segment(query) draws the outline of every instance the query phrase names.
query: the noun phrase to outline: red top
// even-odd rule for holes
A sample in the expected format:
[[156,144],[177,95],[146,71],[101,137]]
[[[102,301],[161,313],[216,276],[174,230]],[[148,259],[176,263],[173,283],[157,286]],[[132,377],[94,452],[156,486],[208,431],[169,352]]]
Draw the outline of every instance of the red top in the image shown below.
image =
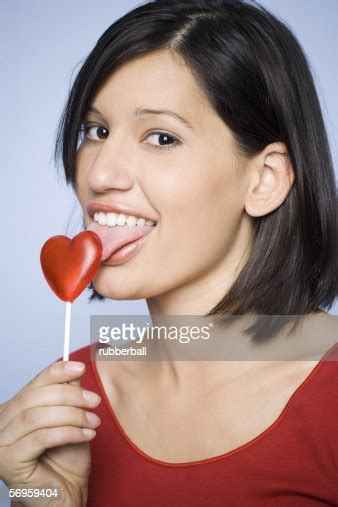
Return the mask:
[[140,450],[123,431],[110,405],[97,371],[95,362],[90,360],[90,346],[84,347],[70,354],[70,360],[86,363],[86,371],[81,382],[82,386],[99,394],[103,398],[97,409],[90,409],[98,414],[102,422],[98,428],[96,436],[90,443],[92,459],[92,466],[89,484],[88,507],[157,506],[188,506],[201,507],[210,506],[284,506],[292,507],[330,505],[338,506],[338,362],[338,341],[323,357],[292,395],[277,419],[263,433],[236,449],[213,458],[177,464],[168,463],[152,458]]

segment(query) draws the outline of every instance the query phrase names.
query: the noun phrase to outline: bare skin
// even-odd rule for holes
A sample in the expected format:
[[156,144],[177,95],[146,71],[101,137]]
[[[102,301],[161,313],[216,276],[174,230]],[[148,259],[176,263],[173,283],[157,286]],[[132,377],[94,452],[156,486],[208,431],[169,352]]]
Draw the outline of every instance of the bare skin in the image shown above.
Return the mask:
[[[124,204],[143,211],[145,216],[157,221],[157,226],[137,254],[128,261],[117,266],[101,266],[93,281],[96,290],[108,298],[119,300],[146,299],[151,315],[201,315],[207,313],[223,296],[249,255],[252,242],[252,217],[265,215],[280,206],[287,196],[295,177],[285,146],[281,143],[270,144],[259,154],[247,160],[236,151],[231,132],[210,106],[201,89],[184,63],[167,51],[144,56],[128,63],[111,76],[91,103],[101,114],[90,112],[87,120],[92,125],[89,138],[78,149],[76,191],[88,225],[92,220],[85,208],[89,200]],[[111,404],[128,436],[149,456],[168,462],[180,462],[204,459],[232,450],[260,433],[274,421],[292,393],[318,361],[285,362],[233,361],[195,362],[165,361],[160,363],[97,362],[98,370]],[[90,462],[88,439],[80,429],[97,427],[99,420],[90,426],[86,419],[85,408],[90,409],[78,384],[83,373],[66,373],[61,366],[47,368],[20,392],[0,407],[0,474],[8,485],[22,483],[33,486],[61,485],[64,493],[63,506],[85,506]],[[135,108],[170,109],[190,122],[190,127],[170,116],[154,114],[134,115]],[[170,135],[170,149],[160,149],[153,130],[160,130]],[[97,137],[98,127],[109,133],[106,138]],[[327,340],[321,344],[324,352],[333,344]]]
[[[207,459],[235,450],[259,435],[274,423],[297,388],[319,363],[318,359],[337,342],[337,319],[323,312],[321,314],[307,316],[301,335],[297,333],[296,339],[304,342],[304,349],[310,353],[303,360],[273,361],[209,361],[195,362],[180,361],[140,362],[127,361],[113,362],[96,360],[96,366],[109,401],[120,424],[126,434],[138,448],[150,457],[164,462],[179,463]],[[306,342],[316,325],[318,330],[327,329],[333,331],[320,341],[312,340],[310,347]]]
[[[70,361],[67,363],[59,361],[45,369],[12,398],[0,406],[0,476],[8,487],[23,486],[30,488],[60,486],[62,494],[62,505],[69,507],[86,505],[88,477],[90,470],[90,454],[88,441],[94,439],[95,429],[101,422],[98,416],[89,410],[99,404],[100,398],[97,394],[86,391],[80,387],[80,379],[85,371],[70,371],[72,364],[82,364]],[[14,505],[25,505],[25,501],[12,504]],[[90,430],[90,434],[84,434],[82,429]],[[60,500],[49,504],[60,505]],[[90,398],[85,397],[84,393],[89,393]],[[31,501],[28,505],[36,505]]]
[[[134,206],[159,223],[135,258],[118,266],[102,266],[93,281],[98,293],[113,299],[129,299],[146,298],[150,314],[173,315],[205,314],[224,295],[249,253],[252,239],[252,217],[267,214],[281,205],[287,196],[295,177],[285,145],[278,143],[269,144],[258,156],[246,159],[235,150],[231,132],[210,107],[198,85],[184,64],[166,51],[145,56],[126,65],[110,78],[93,101],[93,106],[102,114],[88,113],[88,122],[93,126],[88,140],[82,145],[78,153],[77,193],[88,225],[93,220],[85,211],[85,204],[92,199],[102,203],[118,202]],[[141,364],[97,361],[97,367],[111,405],[126,433],[140,449],[152,457],[169,462],[197,460],[227,452],[246,442],[261,432],[275,420],[292,393],[318,361],[278,362],[191,362],[171,361]],[[193,130],[170,117],[157,115],[134,117],[132,112],[138,107],[173,110],[188,120]],[[182,144],[161,152],[152,145],[158,146],[158,136],[151,135],[150,129],[159,129],[180,138]],[[98,136],[100,127],[106,129],[107,137]],[[331,346],[331,342],[323,344],[323,352]]]

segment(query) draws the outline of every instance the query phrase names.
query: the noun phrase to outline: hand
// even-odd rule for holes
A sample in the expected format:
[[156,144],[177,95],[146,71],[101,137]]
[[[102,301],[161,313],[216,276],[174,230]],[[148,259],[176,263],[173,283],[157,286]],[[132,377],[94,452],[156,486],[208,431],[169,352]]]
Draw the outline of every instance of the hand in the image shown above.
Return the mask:
[[[79,384],[85,369],[85,364],[71,361],[58,361],[46,368],[10,400],[0,406],[0,477],[8,487],[23,485],[29,488],[61,486],[62,507],[81,507],[86,505],[88,481],[90,470],[90,451],[88,442],[95,437],[95,429],[101,422],[98,416],[85,410],[98,406],[101,399],[97,394],[84,390]],[[74,370],[75,365],[82,366],[82,370]],[[20,498],[20,505],[26,505],[25,500]],[[27,505],[34,505],[31,498]],[[55,505],[60,506],[60,502],[56,500]],[[40,500],[36,505],[42,505]]]

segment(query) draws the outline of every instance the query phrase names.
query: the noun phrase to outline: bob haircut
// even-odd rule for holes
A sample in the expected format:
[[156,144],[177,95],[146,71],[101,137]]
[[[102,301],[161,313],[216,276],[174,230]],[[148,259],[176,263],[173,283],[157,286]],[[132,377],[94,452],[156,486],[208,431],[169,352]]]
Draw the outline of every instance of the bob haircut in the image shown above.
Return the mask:
[[[230,130],[239,153],[248,157],[258,154],[271,142],[285,142],[295,173],[295,181],[285,201],[274,211],[261,217],[253,217],[254,240],[249,259],[223,298],[207,315],[239,315],[251,313],[266,315],[300,315],[332,308],[337,293],[337,193],[332,160],[322,114],[309,64],[300,44],[285,23],[279,20],[258,3],[242,0],[156,0],[143,3],[121,17],[103,33],[81,67],[71,88],[57,129],[54,156],[57,166],[61,157],[67,184],[71,183],[75,189],[76,154],[86,112],[99,88],[115,70],[130,60],[150,52],[165,49],[181,56],[195,77],[214,109]],[[92,293],[89,300],[103,299],[91,285]]]

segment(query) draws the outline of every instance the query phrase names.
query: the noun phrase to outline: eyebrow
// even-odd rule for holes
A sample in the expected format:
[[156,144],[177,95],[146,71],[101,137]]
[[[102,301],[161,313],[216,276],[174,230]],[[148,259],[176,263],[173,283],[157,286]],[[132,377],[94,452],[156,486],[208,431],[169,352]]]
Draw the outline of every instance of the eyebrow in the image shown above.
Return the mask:
[[[173,111],[164,109],[160,109],[140,108],[141,107],[134,109],[134,116],[141,116],[149,114],[150,115],[166,115],[172,117],[176,119],[182,123],[187,127],[192,130],[195,128],[183,117],[177,113]],[[86,111],[92,112],[97,114],[103,118],[102,114],[96,107],[92,106]]]

